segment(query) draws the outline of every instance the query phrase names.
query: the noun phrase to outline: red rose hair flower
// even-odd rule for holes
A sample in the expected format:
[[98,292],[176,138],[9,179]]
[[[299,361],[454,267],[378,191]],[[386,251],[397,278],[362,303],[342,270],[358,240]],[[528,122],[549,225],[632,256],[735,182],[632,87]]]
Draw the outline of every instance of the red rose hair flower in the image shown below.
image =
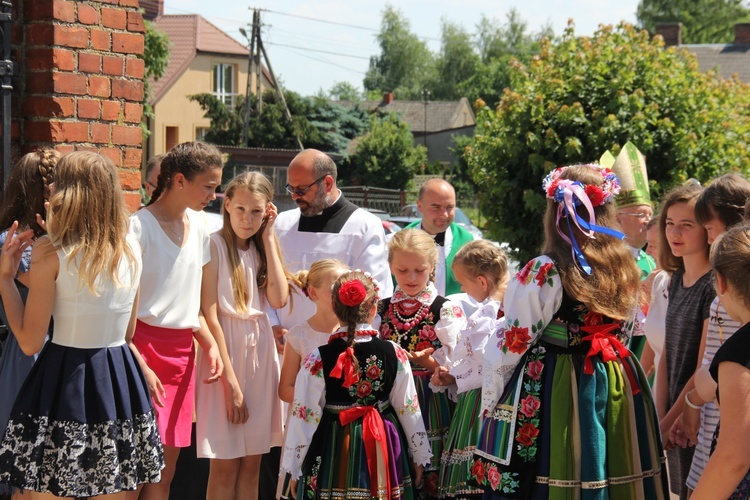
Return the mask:
[[365,286],[358,280],[353,279],[341,285],[338,292],[338,297],[342,304],[348,307],[355,307],[360,305],[365,299],[367,294]]

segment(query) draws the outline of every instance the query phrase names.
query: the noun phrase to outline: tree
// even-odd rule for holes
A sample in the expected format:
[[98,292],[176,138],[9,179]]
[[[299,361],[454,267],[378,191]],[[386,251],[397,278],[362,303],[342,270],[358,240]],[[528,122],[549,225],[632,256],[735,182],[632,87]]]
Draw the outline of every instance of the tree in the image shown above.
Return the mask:
[[682,39],[684,43],[696,44],[703,43],[728,43],[733,40],[734,24],[740,22],[747,22],[750,18],[750,11],[742,0],[641,0],[638,5],[636,14],[639,25],[654,34],[656,24],[668,22],[679,22],[683,23]]
[[361,91],[351,83],[343,81],[338,81],[332,85],[327,94],[329,98],[336,101],[345,100],[357,102],[361,101],[363,96]]
[[419,99],[422,91],[432,79],[434,72],[434,64],[433,57],[424,41],[410,31],[410,25],[401,12],[388,4],[383,14],[380,33],[376,36],[381,49],[381,55],[370,57],[370,66],[364,80],[364,87],[366,91],[393,92],[398,99]]
[[405,189],[418,169],[427,162],[427,149],[420,145],[415,147],[413,137],[406,123],[402,121],[392,112],[382,117],[372,116],[371,121],[371,130],[359,140],[354,154],[345,160],[346,177],[358,180],[361,185],[365,185],[396,189]]
[[150,134],[145,120],[154,116],[153,109],[151,105],[151,81],[156,81],[165,73],[169,59],[169,38],[165,33],[157,29],[155,25],[150,21],[145,21],[144,48],[144,78],[143,119],[141,125],[142,130],[145,138]]
[[470,78],[476,71],[479,64],[479,57],[474,49],[470,34],[462,27],[444,18],[441,23],[441,50],[435,62],[436,74],[434,82],[430,85],[431,97],[436,100],[457,100],[462,97],[459,87],[460,83]]
[[[294,149],[298,148],[295,137],[299,136],[304,146],[331,152],[344,153],[350,140],[367,130],[368,124],[366,113],[357,107],[348,109],[320,98],[302,97],[293,91],[283,91],[292,118],[291,122],[285,117],[283,107],[273,90],[267,90],[263,96],[263,113],[260,117],[252,116],[248,126],[248,144],[242,144],[242,131],[244,127],[244,96],[239,96],[234,108],[227,106],[224,101],[209,93],[187,96],[199,104],[205,112],[205,117],[211,119],[211,126],[205,137],[206,141],[220,145]],[[251,105],[254,109],[256,98],[253,94]]]
[[483,186],[481,202],[490,222],[490,232],[494,237],[518,247],[522,258],[528,258],[538,251],[542,238],[542,215],[547,202],[540,186],[544,175],[555,166],[595,161],[608,149],[615,155],[629,139],[646,155],[653,196],[658,195],[663,189],[692,177],[705,181],[721,173],[736,170],[750,173],[750,88],[737,80],[722,80],[713,72],[701,73],[694,56],[686,49],[664,48],[661,38],[651,39],[646,31],[638,31],[632,25],[622,24],[616,27],[602,27],[591,37],[576,37],[571,24],[558,43],[543,42],[540,55],[527,65],[514,62],[510,83],[496,109],[485,106],[479,110],[474,139],[464,152],[476,182]]

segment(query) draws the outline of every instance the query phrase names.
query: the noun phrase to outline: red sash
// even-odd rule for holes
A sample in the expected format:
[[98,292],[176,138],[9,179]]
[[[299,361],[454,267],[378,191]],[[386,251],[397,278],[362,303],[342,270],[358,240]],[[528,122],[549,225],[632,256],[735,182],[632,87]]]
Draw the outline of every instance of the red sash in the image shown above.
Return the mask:
[[360,407],[355,407],[339,412],[339,418],[342,425],[346,425],[363,416],[362,429],[363,427],[363,437],[370,476],[371,488],[371,493],[373,497],[378,498],[378,472],[377,445],[380,445],[385,471],[385,482],[387,498],[391,498],[390,478],[388,472],[388,449],[385,428],[382,418],[378,410],[373,406],[364,406]]

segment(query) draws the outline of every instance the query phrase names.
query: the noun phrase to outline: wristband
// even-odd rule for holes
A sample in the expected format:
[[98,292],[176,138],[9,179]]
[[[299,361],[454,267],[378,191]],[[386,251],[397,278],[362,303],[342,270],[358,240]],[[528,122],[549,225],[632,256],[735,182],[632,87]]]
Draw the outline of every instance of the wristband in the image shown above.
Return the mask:
[[702,406],[703,405],[696,405],[691,402],[689,398],[689,392],[685,394],[685,401],[688,406],[693,409],[697,410],[701,410]]

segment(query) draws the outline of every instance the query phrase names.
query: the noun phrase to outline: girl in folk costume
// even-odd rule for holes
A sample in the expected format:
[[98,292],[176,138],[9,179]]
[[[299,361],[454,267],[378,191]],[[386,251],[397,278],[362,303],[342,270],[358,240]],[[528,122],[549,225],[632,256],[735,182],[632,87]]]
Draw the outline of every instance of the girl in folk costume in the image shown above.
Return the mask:
[[163,160],[155,191],[148,206],[131,216],[131,230],[139,240],[143,258],[143,270],[137,323],[133,341],[148,367],[144,372],[155,402],[166,465],[161,483],[147,485],[141,494],[141,500],[167,499],[180,447],[190,446],[194,404],[195,337],[208,359],[211,376],[203,382],[217,382],[223,368],[218,348],[208,328],[201,326],[200,309],[202,270],[211,258],[209,234],[200,211],[215,197],[215,191],[221,180],[222,164],[221,155],[214,146],[196,142],[186,142],[173,147]]
[[458,400],[441,461],[440,476],[438,496],[468,498],[482,494],[482,489],[469,485],[468,481],[473,458],[473,454],[478,438],[481,420],[480,414],[483,354],[488,338],[501,326],[504,315],[501,306],[508,281],[507,258],[500,248],[485,240],[477,240],[467,244],[458,251],[452,263],[453,272],[465,292],[482,305],[470,318],[454,351],[454,359],[448,367],[438,367],[432,378],[433,385],[447,387],[452,399]]
[[750,397],[750,343],[747,336],[750,332],[750,287],[747,277],[750,272],[750,228],[746,225],[733,227],[712,244],[711,261],[716,277],[716,289],[722,305],[727,314],[742,326],[717,351],[710,366],[710,376],[718,385],[718,392],[714,392],[720,405],[720,420],[718,438],[714,443],[715,448],[694,491],[694,498],[716,498],[737,500],[750,498],[750,456],[747,451],[750,444],[750,413],[747,408]]
[[308,270],[300,271],[294,274],[294,280],[303,293],[312,300],[316,307],[316,313],[304,322],[291,328],[286,336],[286,341],[279,385],[279,395],[282,401],[289,403],[293,402],[295,380],[305,358],[316,348],[326,344],[331,335],[339,329],[340,323],[333,310],[331,291],[333,285],[338,277],[349,270],[344,263],[336,259],[323,259],[313,263]]
[[[225,190],[223,213],[224,225],[222,230],[211,235],[211,259],[204,267],[201,297],[201,309],[221,354],[225,371],[221,384],[201,384],[196,389],[196,433],[198,458],[211,458],[207,498],[257,498],[261,456],[275,446],[283,445],[281,403],[278,397],[279,362],[270,322],[265,311],[268,307],[282,308],[288,299],[289,289],[274,231],[277,210],[272,202],[273,188],[269,180],[260,172],[243,172],[230,181]],[[209,367],[200,357],[197,368],[200,379],[210,377]]]
[[510,282],[504,301],[506,324],[488,340],[484,358],[482,406],[484,418],[472,468],[472,479],[485,488],[486,498],[668,498],[666,476],[662,470],[663,455],[657,419],[647,379],[635,357],[623,345],[631,334],[638,301],[641,274],[620,233],[610,228],[615,225],[614,197],[619,191],[619,181],[611,171],[590,164],[555,169],[542,184],[548,200],[545,222],[544,254],[530,261]]
[[32,492],[30,498],[109,496],[124,498],[141,484],[159,481],[164,462],[153,406],[141,368],[143,364],[131,344],[135,321],[141,263],[137,240],[128,235],[128,212],[124,202],[117,169],[111,161],[93,152],[72,152],[60,159],[47,214],[48,235],[37,239],[32,251],[28,300],[25,307],[14,281],[24,250],[30,245],[34,230],[15,235],[18,223],[11,225],[0,258],[0,290],[10,326],[24,352],[31,355],[43,346],[52,315],[55,321],[53,338],[47,343],[25,381],[15,401],[0,450],[0,481]]
[[[293,403],[295,382],[303,361],[317,348],[326,344],[332,334],[340,328],[339,321],[334,312],[331,291],[333,285],[338,277],[350,270],[344,263],[336,259],[322,259],[313,263],[308,270],[299,271],[293,275],[292,284],[315,304],[316,312],[303,323],[293,326],[285,336],[286,341],[279,385],[279,396],[283,402]],[[286,474],[279,484],[277,495],[281,498],[291,498],[290,474]]]
[[423,464],[429,463],[431,455],[406,352],[397,345],[377,338],[377,331],[370,325],[377,311],[378,286],[368,273],[353,271],[340,276],[333,288],[334,312],[343,326],[337,334],[332,335],[328,344],[314,350],[306,359],[296,381],[291,420],[288,427],[281,468],[298,481],[296,498],[401,498],[410,499],[415,497],[414,485],[419,484]]
[[381,319],[380,334],[383,339],[393,341],[405,349],[408,354],[432,450],[432,463],[425,469],[423,491],[430,496],[436,496],[439,477],[440,461],[455,405],[449,398],[447,392],[433,392],[429,385],[431,376],[439,366],[448,366],[451,360],[451,354],[466,323],[462,308],[439,295],[433,282],[438,253],[435,242],[426,232],[416,229],[405,229],[396,233],[390,241],[388,260],[397,285],[392,298],[382,300],[378,307]]
[[[715,384],[707,372],[717,351],[733,334],[742,325],[730,317],[717,296],[711,304],[705,345],[700,368],[694,376],[696,388],[687,394],[683,411],[682,420],[678,419],[673,427],[675,436],[677,428],[683,428],[685,436],[696,446],[689,474],[686,483],[689,489],[694,491],[709,458],[713,437],[720,418],[718,406],[713,403],[716,392]],[[695,218],[706,230],[708,244],[713,244],[716,239],[728,229],[742,221],[745,203],[750,199],[750,183],[739,174],[731,173],[715,179],[702,191],[695,204]],[[701,380],[708,384],[700,384]]]

